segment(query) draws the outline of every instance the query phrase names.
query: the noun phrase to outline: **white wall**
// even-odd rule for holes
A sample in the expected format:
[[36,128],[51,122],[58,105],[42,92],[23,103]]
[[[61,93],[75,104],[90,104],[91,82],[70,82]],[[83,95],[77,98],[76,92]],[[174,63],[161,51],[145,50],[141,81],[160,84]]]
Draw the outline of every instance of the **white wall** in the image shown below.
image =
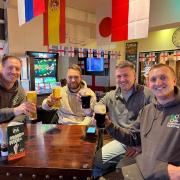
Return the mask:
[[150,0],[150,20],[149,25],[151,30],[155,29],[158,30],[164,28],[165,28],[177,27],[178,24],[180,24],[180,0]]

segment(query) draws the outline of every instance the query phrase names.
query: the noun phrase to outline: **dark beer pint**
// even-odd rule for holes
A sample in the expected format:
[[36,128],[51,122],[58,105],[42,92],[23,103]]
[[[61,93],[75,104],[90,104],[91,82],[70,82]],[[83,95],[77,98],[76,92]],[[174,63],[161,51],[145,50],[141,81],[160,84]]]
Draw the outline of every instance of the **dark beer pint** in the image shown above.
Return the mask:
[[94,118],[96,119],[96,126],[99,128],[104,128],[105,126],[105,122],[106,110],[106,106],[102,104],[96,104],[94,108],[94,112],[95,112]]
[[90,102],[91,96],[89,95],[85,96],[81,96],[82,106],[83,109],[89,109],[90,107]]

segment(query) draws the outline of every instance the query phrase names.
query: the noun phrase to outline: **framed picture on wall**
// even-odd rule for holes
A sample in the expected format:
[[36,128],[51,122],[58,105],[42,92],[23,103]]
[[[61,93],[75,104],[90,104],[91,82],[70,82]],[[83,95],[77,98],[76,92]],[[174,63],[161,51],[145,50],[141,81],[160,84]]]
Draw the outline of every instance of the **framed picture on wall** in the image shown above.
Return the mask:
[[131,62],[136,66],[137,62],[137,42],[129,42],[131,43],[126,43],[125,54],[126,61],[127,60]]

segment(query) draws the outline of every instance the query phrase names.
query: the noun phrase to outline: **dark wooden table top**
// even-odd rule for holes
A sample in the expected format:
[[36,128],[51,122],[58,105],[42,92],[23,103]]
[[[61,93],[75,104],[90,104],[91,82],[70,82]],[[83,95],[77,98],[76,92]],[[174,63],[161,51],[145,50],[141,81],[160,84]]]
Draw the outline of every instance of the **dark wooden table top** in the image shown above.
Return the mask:
[[[29,174],[29,176],[33,176],[33,173],[35,176],[40,175],[46,177],[52,177],[58,176],[59,178],[63,176],[67,175],[67,178],[62,179],[69,179],[68,175],[76,178],[80,174],[89,177],[91,173],[96,146],[96,140],[89,141],[84,138],[85,134],[86,127],[77,125],[75,126],[71,126],[43,124],[27,124],[25,128],[25,133],[26,137],[25,144],[26,156],[19,159],[0,164],[0,168],[2,172],[6,174],[6,176],[14,174],[19,175]],[[86,179],[82,177],[77,179]],[[2,174],[0,171],[0,175]]]

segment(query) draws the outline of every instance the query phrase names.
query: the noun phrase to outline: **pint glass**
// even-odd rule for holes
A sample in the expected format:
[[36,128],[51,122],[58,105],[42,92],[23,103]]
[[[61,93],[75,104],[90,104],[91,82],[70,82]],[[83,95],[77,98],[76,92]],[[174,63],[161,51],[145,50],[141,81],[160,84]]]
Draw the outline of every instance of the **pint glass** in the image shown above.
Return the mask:
[[[55,98],[60,98],[61,97],[61,87],[59,86],[54,87],[52,89],[52,93]],[[59,99],[57,103],[53,106],[54,108],[59,109],[61,105],[60,103],[60,99]]]
[[94,117],[96,120],[96,126],[99,128],[105,128],[105,122],[106,110],[106,106],[103,104],[97,104],[94,106],[94,110],[95,114]]
[[[36,91],[29,91],[26,93],[27,101],[35,104],[37,103],[37,95]],[[29,118],[29,120],[36,120],[37,118],[37,112],[33,112],[35,113],[30,113]]]

